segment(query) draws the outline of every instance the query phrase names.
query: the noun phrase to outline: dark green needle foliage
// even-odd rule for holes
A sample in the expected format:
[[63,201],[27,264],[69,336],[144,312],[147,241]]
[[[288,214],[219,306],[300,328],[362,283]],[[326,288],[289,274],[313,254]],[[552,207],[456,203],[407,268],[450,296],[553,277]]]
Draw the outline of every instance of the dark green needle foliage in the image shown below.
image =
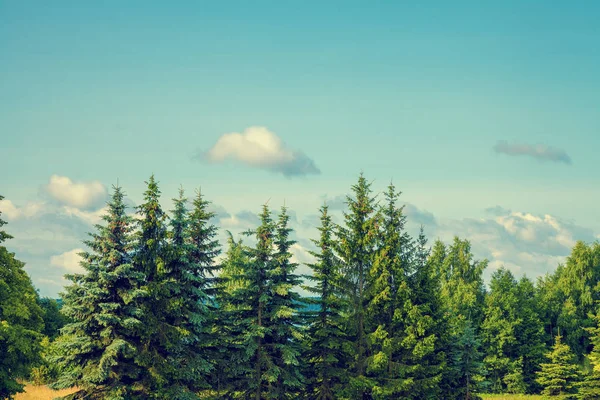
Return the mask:
[[147,294],[143,289],[145,274],[135,269],[131,262],[132,237],[132,220],[125,212],[124,195],[120,187],[115,187],[107,212],[103,217],[105,224],[96,226],[96,232],[90,234],[91,239],[85,242],[90,251],[82,253],[82,273],[66,276],[72,282],[63,295],[63,312],[72,321],[63,328],[58,350],[60,355],[57,359],[63,373],[54,386],[60,388],[76,386],[81,390],[73,397],[91,399],[124,399],[149,398],[148,388],[143,385],[144,369],[139,365],[138,358],[144,330],[144,310],[139,306]]
[[272,219],[270,211],[266,203],[260,215],[261,223],[259,227],[245,234],[256,236],[256,246],[245,248],[247,261],[241,265],[241,274],[236,280],[244,280],[245,284],[237,286],[229,296],[230,306],[235,313],[236,345],[239,353],[232,355],[231,365],[235,368],[231,373],[237,378],[232,384],[234,390],[244,398],[263,399],[274,389],[279,375],[279,370],[273,358],[273,330],[270,324],[269,307],[272,301],[273,289],[270,277],[275,266],[274,253],[274,238],[276,226]]
[[541,364],[541,370],[537,374],[537,381],[543,387],[542,394],[553,396],[559,396],[576,393],[576,384],[580,379],[579,367],[575,364],[575,356],[567,344],[562,342],[562,337],[559,335],[555,337],[555,343],[551,351],[547,355],[549,362]]
[[160,204],[160,190],[153,174],[146,183],[147,187],[143,197],[144,201],[137,207],[138,223],[133,260],[136,270],[144,274],[144,289],[148,294],[142,306],[144,330],[143,335],[143,342],[140,348],[140,362],[148,372],[145,377],[145,385],[151,387],[156,397],[161,397],[163,393],[168,392],[173,384],[171,380],[176,373],[177,366],[172,363],[170,356],[176,347],[178,337],[177,328],[170,324],[170,316],[168,312],[170,284],[168,283],[169,253],[167,225],[167,216]]
[[269,348],[272,352],[276,379],[269,393],[269,398],[278,399],[297,399],[304,383],[304,379],[301,372],[300,357],[302,350],[302,334],[300,330],[301,321],[297,306],[301,303],[301,297],[295,290],[302,282],[302,278],[294,273],[298,264],[291,261],[291,248],[296,242],[290,239],[292,230],[289,226],[289,217],[286,207],[282,207],[279,217],[276,223],[274,240],[275,250],[273,268],[269,274],[272,297],[267,307],[268,322],[271,327],[272,341]]
[[370,271],[375,257],[377,241],[379,236],[378,227],[378,219],[375,200],[372,196],[371,185],[361,172],[357,183],[351,187],[354,197],[347,196],[346,200],[349,210],[344,213],[345,225],[338,227],[336,248],[336,252],[341,261],[345,295],[349,301],[350,307],[347,320],[347,332],[354,345],[352,361],[350,367],[352,372],[351,381],[349,386],[350,396],[359,399],[367,396],[373,385],[366,377],[367,362],[368,354],[366,309],[370,283]]
[[587,329],[592,346],[592,350],[589,355],[591,369],[585,376],[582,382],[578,386],[578,398],[582,400],[600,400],[600,313],[597,312],[593,317],[595,324],[594,326]]
[[[44,326],[42,318],[43,312],[38,303],[38,296],[29,277],[23,268],[25,264],[17,259],[2,244],[5,240],[13,238],[1,228],[7,223],[3,220],[0,211],[0,399],[11,398],[15,394],[21,392],[23,387],[19,380],[27,377],[32,367],[41,362],[40,353],[41,349],[40,342],[42,338],[41,332]],[[0,195],[0,201],[4,198]]]
[[306,390],[308,397],[317,400],[331,400],[339,398],[338,394],[341,390],[341,386],[348,378],[346,369],[347,357],[345,349],[348,343],[344,329],[345,325],[343,313],[347,306],[346,302],[342,296],[340,265],[333,251],[334,243],[334,225],[328,212],[328,208],[325,204],[320,210],[321,214],[320,220],[321,224],[319,228],[320,236],[318,240],[312,240],[318,250],[309,252],[317,260],[309,266],[314,273],[307,278],[314,282],[314,286],[305,286],[305,289],[315,296],[306,302],[317,307],[313,311],[305,311],[307,323],[307,350],[305,356],[305,361],[308,365],[306,372],[308,376],[307,388]]

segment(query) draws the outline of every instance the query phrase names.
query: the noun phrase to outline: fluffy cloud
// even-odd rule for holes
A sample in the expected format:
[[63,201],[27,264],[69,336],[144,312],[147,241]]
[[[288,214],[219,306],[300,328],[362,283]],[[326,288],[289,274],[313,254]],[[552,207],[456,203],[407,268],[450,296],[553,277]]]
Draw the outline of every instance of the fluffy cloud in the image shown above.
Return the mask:
[[81,209],[88,209],[96,207],[104,203],[107,197],[107,191],[105,186],[98,181],[76,183],[69,178],[64,176],[52,175],[48,184],[44,188],[45,192],[52,198],[62,204]]
[[496,153],[500,153],[512,156],[527,156],[543,161],[548,161],[569,164],[573,163],[570,157],[564,150],[541,144],[536,145],[522,144],[510,144],[505,141],[499,141],[493,148]]
[[62,269],[68,273],[79,273],[83,272],[83,268],[79,265],[82,260],[79,254],[84,250],[78,248],[63,253],[59,255],[52,256],[50,259],[50,263],[51,265]]
[[22,207],[19,207],[9,200],[5,199],[0,200],[0,212],[3,213],[7,220],[15,220],[22,217],[28,218],[40,213],[44,206],[44,203],[40,202],[31,202]]
[[446,242],[451,241],[453,234],[470,240],[474,254],[479,258],[487,258],[490,262],[490,272],[495,269],[504,266],[519,274],[524,273],[531,277],[539,276],[555,269],[558,264],[563,262],[578,239],[591,243],[596,237],[592,230],[578,225],[571,221],[564,220],[558,217],[546,214],[536,215],[531,213],[511,211],[500,207],[495,207],[487,210],[491,217],[477,219],[467,218],[459,220],[443,220],[436,226],[429,227],[429,231]]
[[230,160],[234,160],[249,166],[265,169],[280,173],[287,177],[320,174],[320,171],[312,159],[300,151],[287,148],[278,136],[264,127],[254,126],[248,128],[241,133],[236,132],[223,134],[217,141],[213,147],[197,156],[198,159],[214,163],[220,163]]

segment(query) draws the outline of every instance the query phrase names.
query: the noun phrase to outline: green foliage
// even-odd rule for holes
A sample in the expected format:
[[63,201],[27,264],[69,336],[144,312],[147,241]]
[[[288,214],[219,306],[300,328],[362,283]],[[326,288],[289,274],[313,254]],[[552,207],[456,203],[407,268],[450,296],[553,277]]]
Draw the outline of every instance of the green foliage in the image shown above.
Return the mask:
[[144,317],[140,302],[147,294],[142,288],[145,274],[134,269],[131,261],[132,239],[132,219],[125,213],[124,194],[120,187],[115,187],[107,212],[103,217],[105,224],[96,226],[96,232],[91,234],[91,239],[85,242],[90,250],[81,254],[84,273],[66,276],[72,283],[63,294],[63,312],[71,321],[62,329],[56,356],[50,362],[57,362],[62,374],[53,386],[59,388],[80,387],[77,398],[100,398],[121,399],[148,398],[147,389],[141,383],[145,373],[138,360],[142,334],[145,328],[142,323]]
[[539,370],[539,364],[543,359],[543,355],[545,350],[542,323],[537,315],[537,303],[533,284],[525,277],[518,282],[508,270],[502,268],[494,272],[490,284],[490,290],[486,296],[484,314],[485,318],[481,327],[481,333],[486,354],[484,362],[488,373],[489,389],[496,393],[531,393],[536,391],[535,373]]
[[353,396],[363,396],[367,391],[362,384],[366,372],[368,347],[367,340],[366,308],[370,282],[369,273],[372,267],[376,252],[376,248],[379,235],[375,200],[371,195],[371,184],[367,182],[366,178],[361,174],[356,184],[352,186],[354,197],[347,196],[348,212],[344,213],[345,225],[338,227],[337,235],[339,239],[336,246],[336,252],[341,261],[345,292],[350,302],[350,308],[347,321],[348,325],[347,331],[354,344],[353,359],[351,367],[355,377],[359,378],[354,386],[358,391]]
[[[121,188],[115,188],[102,225],[97,225],[82,256],[84,273],[67,276],[73,283],[63,292],[64,308],[52,299],[39,299],[20,261],[0,246],[0,398],[10,397],[21,389],[18,378],[59,388],[78,386],[73,398],[106,399],[298,399],[476,399],[481,391],[516,394],[541,392],[551,396],[576,396],[582,399],[600,399],[600,317],[595,313],[600,297],[600,244],[577,243],[566,263],[534,284],[525,277],[518,279],[503,267],[494,272],[487,291],[482,280],[487,261],[475,261],[469,241],[457,237],[448,245],[438,240],[430,250],[423,229],[414,240],[405,230],[406,217],[395,187],[389,184],[381,207],[362,173],[351,190],[342,226],[335,225],[327,207],[322,206],[318,240],[314,240],[311,284],[303,287],[314,296],[304,300],[295,290],[303,283],[291,254],[295,244],[287,210],[284,206],[275,221],[267,205],[262,208],[259,226],[245,233],[253,238],[251,247],[229,234],[227,251],[220,265],[214,260],[221,254],[209,202],[198,192],[190,207],[181,189],[169,218],[161,207],[158,183],[150,176],[138,214],[137,233],[125,209]],[[578,362],[585,368],[590,367],[581,383]],[[11,237],[0,229],[0,244]],[[551,344],[550,362],[544,363],[544,355]]]
[[307,327],[307,341],[305,359],[308,365],[306,372],[309,378],[306,392],[315,400],[332,400],[339,397],[342,383],[347,381],[346,358],[347,339],[344,330],[344,317],[343,313],[347,306],[342,295],[342,284],[339,263],[333,251],[334,241],[334,226],[326,205],[320,208],[321,216],[321,225],[318,229],[320,233],[319,239],[312,241],[320,251],[311,253],[317,261],[309,266],[313,270],[313,275],[306,277],[314,282],[315,286],[308,286],[304,288],[318,297],[314,299],[307,299],[307,303],[317,305],[316,310],[305,312]]
[[550,362],[541,364],[541,370],[537,374],[538,376],[537,381],[543,388],[542,394],[553,396],[569,394],[576,392],[576,383],[580,380],[580,375],[578,367],[575,363],[575,357],[569,346],[561,341],[562,338],[559,334],[555,339],[555,343],[551,352],[546,355]]
[[451,398],[460,399],[474,399],[479,398],[474,394],[481,391],[485,373],[485,368],[482,361],[483,355],[480,350],[481,342],[476,336],[474,327],[469,319],[464,323],[464,328],[451,352],[449,370],[453,376],[454,382],[454,390],[446,395]]
[[59,330],[69,321],[60,311],[60,305],[55,299],[45,298],[41,298],[39,303],[43,311],[44,329],[42,333],[51,340],[55,339],[59,334]]
[[[20,261],[2,245],[0,245],[0,398],[10,398],[15,394],[21,392],[24,386],[17,381],[28,376],[32,367],[41,362],[40,354],[43,324],[43,312],[38,302],[38,296],[24,268],[24,264]],[[0,244],[13,237],[0,229]],[[0,215],[0,228],[6,224]],[[0,195],[0,200],[4,199]]]
[[578,398],[582,400],[596,400],[600,399],[600,312],[596,312],[593,316],[589,316],[595,321],[594,327],[587,328],[592,346],[592,350],[589,355],[589,359],[591,364],[591,370],[584,377],[583,381],[578,384]]

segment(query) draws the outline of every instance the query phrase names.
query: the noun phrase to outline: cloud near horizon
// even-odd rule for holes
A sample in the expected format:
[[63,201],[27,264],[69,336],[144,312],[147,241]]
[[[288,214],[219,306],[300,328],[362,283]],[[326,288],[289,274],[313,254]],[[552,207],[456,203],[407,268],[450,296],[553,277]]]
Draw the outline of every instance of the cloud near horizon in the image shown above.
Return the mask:
[[545,145],[539,144],[535,145],[514,143],[515,144],[510,144],[506,141],[499,141],[493,148],[496,153],[501,154],[505,154],[511,156],[527,156],[542,161],[547,161],[572,165],[572,158],[567,154],[565,150]]
[[56,175],[52,175],[48,184],[43,187],[44,191],[53,199],[64,205],[74,207],[81,209],[87,209],[94,208],[101,205],[107,200],[108,192],[105,186],[100,181],[82,182],[74,182],[68,177]]
[[268,170],[282,174],[287,177],[317,175],[321,173],[314,161],[301,151],[289,149],[275,133],[270,131],[266,127],[252,126],[239,133],[235,132],[223,134],[208,151],[198,153],[193,159],[214,163],[220,163],[233,160],[249,166]]

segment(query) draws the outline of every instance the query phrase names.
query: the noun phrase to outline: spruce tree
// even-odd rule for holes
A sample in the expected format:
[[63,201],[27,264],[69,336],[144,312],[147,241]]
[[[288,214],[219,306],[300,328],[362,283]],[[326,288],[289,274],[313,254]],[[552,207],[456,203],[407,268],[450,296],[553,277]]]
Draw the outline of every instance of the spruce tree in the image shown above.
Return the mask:
[[333,251],[334,243],[334,226],[331,216],[328,212],[328,208],[325,204],[320,210],[321,214],[320,220],[321,224],[319,228],[320,236],[318,240],[311,240],[319,250],[309,252],[317,261],[309,266],[313,270],[313,275],[306,277],[314,282],[315,286],[306,286],[305,289],[317,297],[313,299],[307,299],[308,303],[316,306],[316,310],[306,312],[308,329],[307,352],[304,359],[308,364],[307,372],[309,377],[306,391],[309,398],[317,400],[333,400],[339,398],[340,387],[347,379],[345,347],[347,340],[344,330],[344,318],[343,313],[346,308],[346,304],[341,295],[341,284],[340,265]]
[[405,354],[405,362],[409,370],[408,376],[410,384],[406,396],[413,399],[436,399],[443,395],[441,381],[443,372],[446,366],[446,348],[448,340],[448,333],[447,320],[440,296],[440,284],[432,270],[433,266],[429,259],[429,250],[422,226],[413,249],[412,260],[412,272],[408,280],[411,291],[411,300],[406,306],[405,335],[402,344]]
[[[185,274],[189,282],[187,289],[188,306],[191,311],[189,323],[194,327],[190,330],[195,337],[195,351],[205,360],[201,363],[206,369],[194,373],[206,375],[207,382],[205,383],[219,389],[222,381],[217,366],[222,365],[224,354],[226,349],[224,341],[220,338],[218,330],[224,321],[220,320],[220,311],[218,300],[220,288],[216,274],[220,267],[215,260],[221,253],[220,245],[216,239],[218,228],[209,221],[216,215],[209,210],[210,202],[203,197],[202,192],[198,190],[192,204],[192,209],[182,230],[184,237],[183,244],[188,252],[189,267]],[[213,371],[207,376],[209,368]]]
[[151,372],[145,379],[145,384],[151,387],[158,397],[167,396],[171,382],[172,377],[176,375],[178,366],[172,363],[170,357],[178,335],[174,326],[169,323],[170,316],[167,314],[169,285],[165,280],[168,271],[169,251],[167,239],[168,235],[166,222],[167,216],[160,204],[160,190],[153,174],[146,183],[147,187],[144,193],[144,202],[137,207],[139,229],[136,233],[136,244],[134,252],[134,264],[136,269],[144,274],[144,290],[149,294],[143,303],[144,315],[144,340],[139,350],[141,364]]
[[368,396],[372,385],[365,377],[368,356],[366,315],[367,297],[370,282],[369,275],[375,254],[378,235],[378,229],[375,199],[371,195],[371,186],[361,172],[357,183],[351,187],[355,197],[347,196],[348,212],[344,212],[345,226],[340,226],[337,234],[339,238],[336,251],[342,262],[343,273],[347,295],[350,301],[350,311],[348,317],[348,333],[354,344],[353,378],[349,389],[354,392],[353,396],[358,399]]
[[368,302],[367,309],[369,320],[367,325],[370,348],[370,355],[367,360],[367,375],[371,377],[374,383],[373,394],[375,398],[387,398],[406,395],[410,386],[408,379],[409,371],[406,365],[405,355],[401,348],[406,334],[406,312],[412,308],[410,287],[407,278],[410,272],[410,253],[411,239],[404,229],[406,218],[403,214],[403,207],[397,207],[399,194],[391,183],[385,195],[386,203],[381,212],[381,228],[378,240],[379,245],[369,273],[370,284],[367,295]]
[[587,329],[592,345],[592,350],[588,356],[591,364],[591,371],[587,374],[585,376],[583,380],[578,386],[579,387],[578,394],[578,398],[582,400],[600,400],[600,312],[598,312],[592,317],[595,321],[595,326]]
[[290,248],[297,242],[289,238],[292,230],[289,226],[289,217],[286,206],[283,206],[276,225],[274,243],[276,250],[273,259],[273,268],[269,274],[272,295],[271,300],[267,307],[267,314],[271,328],[272,340],[270,347],[276,373],[276,380],[268,397],[275,399],[296,399],[302,387],[304,379],[301,372],[300,357],[302,350],[302,334],[299,329],[301,322],[298,309],[302,297],[294,290],[302,283],[301,277],[294,273],[298,264],[291,262]]
[[200,196],[195,203],[196,208],[191,219],[186,206],[187,201],[181,189],[178,198],[173,199],[175,207],[172,213],[170,237],[164,273],[160,275],[161,295],[160,303],[164,306],[164,330],[168,332],[166,344],[166,362],[174,367],[165,373],[166,384],[162,396],[178,398],[196,398],[196,392],[210,387],[209,378],[215,353],[216,339],[212,331],[214,314],[207,306],[214,301],[206,293],[206,280],[203,269],[205,265],[212,269],[214,256],[219,254],[214,242],[214,227],[208,225],[208,220],[212,215],[204,210],[206,204]]
[[543,388],[542,394],[553,396],[569,394],[576,392],[576,384],[579,380],[580,375],[578,367],[575,362],[575,357],[568,345],[562,342],[562,337],[557,334],[552,351],[546,355],[550,362],[541,364],[541,370],[537,374],[538,376],[537,381]]
[[275,266],[274,257],[274,231],[276,227],[272,219],[270,211],[266,203],[260,215],[261,223],[259,227],[254,230],[245,232],[248,236],[255,235],[257,243],[254,247],[247,247],[245,251],[248,262],[241,265],[242,273],[236,279],[243,279],[248,285],[241,285],[234,290],[230,297],[231,306],[235,314],[236,343],[239,353],[232,355],[232,373],[237,379],[232,383],[234,390],[245,398],[252,398],[259,400],[266,398],[278,379],[278,370],[272,357],[272,341],[273,333],[268,314],[273,295],[270,275]]
[[244,344],[245,326],[245,321],[240,321],[241,313],[246,311],[247,307],[242,299],[236,296],[239,290],[246,289],[249,284],[243,273],[248,269],[247,265],[249,261],[247,252],[242,240],[235,241],[232,234],[228,230],[227,250],[221,263],[222,269],[216,284],[218,288],[215,294],[215,301],[218,307],[218,318],[215,328],[215,334],[219,339],[219,349],[221,354],[216,358],[216,366],[211,380],[213,388],[222,398],[229,398],[235,395],[236,390],[243,385],[244,380],[242,374],[245,370],[244,365],[246,361]]
[[58,388],[79,387],[74,398],[107,399],[147,399],[150,395],[149,388],[144,386],[143,379],[146,372],[139,362],[138,353],[143,337],[145,316],[140,304],[147,294],[143,289],[145,274],[133,268],[131,260],[132,240],[132,220],[125,212],[124,195],[120,187],[115,187],[107,212],[103,217],[106,225],[96,225],[96,232],[91,234],[91,239],[84,242],[90,250],[81,254],[84,273],[67,275],[72,282],[63,293],[63,312],[72,321],[63,328],[57,351],[59,355],[55,360],[63,374],[54,386]]
[[475,329],[471,321],[467,320],[455,346],[451,354],[449,369],[453,375],[454,381],[454,390],[446,395],[449,398],[470,400],[473,399],[480,399],[477,395],[482,379],[482,371],[484,373],[483,354],[480,350],[481,343],[476,334]]
[[[38,303],[38,296],[29,277],[24,269],[24,263],[16,259],[14,253],[10,253],[2,244],[5,240],[13,238],[1,228],[7,223],[2,219],[0,211],[0,399],[11,398],[15,394],[23,391],[23,385],[18,381],[27,377],[32,367],[41,362],[40,354],[41,348],[40,343],[42,336],[40,332],[44,326],[42,318],[43,312]],[[0,201],[4,198],[0,195]]]
[[493,273],[490,285],[490,290],[485,299],[484,320],[481,330],[486,356],[484,360],[490,383],[490,388],[493,393],[505,393],[507,388],[504,379],[509,373],[513,373],[516,367],[513,365],[519,356],[519,344],[516,337],[516,330],[519,326],[521,321],[518,315],[519,298],[517,290],[517,282],[511,272],[502,268]]

